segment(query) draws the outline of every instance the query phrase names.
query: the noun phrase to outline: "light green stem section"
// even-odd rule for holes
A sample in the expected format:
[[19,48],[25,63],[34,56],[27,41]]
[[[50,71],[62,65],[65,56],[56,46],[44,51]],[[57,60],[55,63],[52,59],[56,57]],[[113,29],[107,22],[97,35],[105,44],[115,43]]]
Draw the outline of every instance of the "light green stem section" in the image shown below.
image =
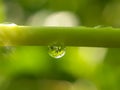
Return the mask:
[[25,45],[36,45],[45,46],[50,44],[54,42],[58,42],[62,43],[66,46],[80,46],[97,47],[120,47],[120,29],[118,28],[106,27],[100,28],[84,27],[80,26],[82,27],[42,27],[24,26],[13,26],[15,27],[9,26],[0,26],[0,45],[3,45],[3,41],[5,43],[9,42],[10,44],[14,46]]

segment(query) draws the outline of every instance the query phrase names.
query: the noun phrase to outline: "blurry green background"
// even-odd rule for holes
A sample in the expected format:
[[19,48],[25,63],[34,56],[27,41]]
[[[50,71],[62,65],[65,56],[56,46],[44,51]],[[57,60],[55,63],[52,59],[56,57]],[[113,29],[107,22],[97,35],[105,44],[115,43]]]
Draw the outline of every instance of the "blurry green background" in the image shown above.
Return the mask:
[[[66,47],[66,53],[64,57],[57,59],[50,57],[48,53],[48,46],[23,46],[13,47],[8,46],[4,47],[0,47],[0,90],[120,90],[119,84],[120,82],[120,48],[113,48],[81,47]],[[98,27],[103,27],[107,26],[120,27],[120,0],[0,0],[0,23],[6,23],[4,22],[14,23],[19,25],[42,26],[79,26],[83,25],[97,28]]]

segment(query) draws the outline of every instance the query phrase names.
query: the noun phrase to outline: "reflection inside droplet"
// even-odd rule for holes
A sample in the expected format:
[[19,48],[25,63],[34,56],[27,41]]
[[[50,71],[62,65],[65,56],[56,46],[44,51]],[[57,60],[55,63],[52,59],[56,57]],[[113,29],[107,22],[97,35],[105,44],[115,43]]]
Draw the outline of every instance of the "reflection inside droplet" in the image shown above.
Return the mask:
[[48,52],[51,57],[56,58],[60,58],[64,56],[65,54],[65,47],[62,45],[58,45],[52,44],[54,45],[49,45],[48,48],[49,48]]

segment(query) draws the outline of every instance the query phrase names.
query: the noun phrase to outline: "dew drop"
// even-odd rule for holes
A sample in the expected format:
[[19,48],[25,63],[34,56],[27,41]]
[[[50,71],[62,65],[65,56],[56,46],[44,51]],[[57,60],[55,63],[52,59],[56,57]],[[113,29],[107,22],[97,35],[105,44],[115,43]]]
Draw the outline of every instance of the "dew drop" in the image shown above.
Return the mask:
[[51,44],[53,45],[49,45],[48,48],[49,49],[48,52],[50,56],[57,59],[63,57],[65,54],[65,46],[63,45],[59,45]]

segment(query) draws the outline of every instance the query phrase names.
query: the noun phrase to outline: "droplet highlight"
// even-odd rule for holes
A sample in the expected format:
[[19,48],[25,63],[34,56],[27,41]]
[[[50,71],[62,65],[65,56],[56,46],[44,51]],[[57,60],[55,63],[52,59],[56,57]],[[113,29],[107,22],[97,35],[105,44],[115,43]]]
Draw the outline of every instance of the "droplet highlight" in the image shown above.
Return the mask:
[[48,49],[48,54],[52,57],[57,59],[63,57],[65,54],[65,46],[63,45],[58,45],[52,44],[54,45],[49,45],[48,47],[49,51]]

